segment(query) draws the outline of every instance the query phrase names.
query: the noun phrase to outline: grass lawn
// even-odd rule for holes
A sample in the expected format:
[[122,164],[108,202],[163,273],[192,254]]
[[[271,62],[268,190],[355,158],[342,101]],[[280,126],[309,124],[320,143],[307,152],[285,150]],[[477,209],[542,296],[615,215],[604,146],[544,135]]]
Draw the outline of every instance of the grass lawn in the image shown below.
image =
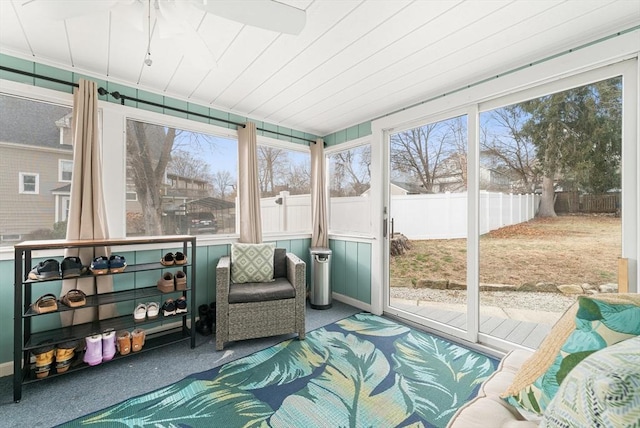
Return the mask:
[[[519,285],[540,283],[567,284],[579,284],[588,283],[594,285],[617,282],[617,260],[621,253],[621,219],[610,216],[595,215],[585,216],[563,216],[552,218],[534,219],[528,222],[501,228],[480,237],[480,283]],[[410,241],[411,249],[403,255],[391,258],[391,285],[403,285],[423,279],[435,280],[444,279],[462,284],[466,283],[466,238],[445,240],[424,240]]]

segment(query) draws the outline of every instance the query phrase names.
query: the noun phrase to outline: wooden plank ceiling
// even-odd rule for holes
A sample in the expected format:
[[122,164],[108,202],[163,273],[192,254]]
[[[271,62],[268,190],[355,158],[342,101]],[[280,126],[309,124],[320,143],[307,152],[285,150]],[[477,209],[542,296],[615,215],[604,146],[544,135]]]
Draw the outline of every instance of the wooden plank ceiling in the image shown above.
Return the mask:
[[[109,9],[62,19],[42,10],[42,2],[56,0],[1,0],[0,5],[0,52],[227,111],[251,118],[323,136],[360,123],[491,76],[640,24],[640,1],[634,0],[415,0],[285,0],[281,1],[306,11],[306,26],[299,35],[282,34],[238,23],[191,7],[181,17],[152,17],[151,67],[143,65],[147,49],[147,3],[127,0]],[[251,0],[240,0],[250,9]]]

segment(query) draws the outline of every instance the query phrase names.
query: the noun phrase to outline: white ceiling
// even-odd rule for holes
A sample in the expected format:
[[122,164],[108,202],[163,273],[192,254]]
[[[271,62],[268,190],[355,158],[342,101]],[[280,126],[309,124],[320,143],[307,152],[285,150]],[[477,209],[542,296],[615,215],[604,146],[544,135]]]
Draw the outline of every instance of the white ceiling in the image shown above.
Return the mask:
[[[110,10],[64,19],[56,19],[42,13],[42,0],[0,0],[0,52],[58,67],[279,125],[323,136],[335,132],[511,69],[640,24],[640,0],[466,0],[281,0],[306,11],[307,23],[302,32],[296,36],[250,27],[192,8],[187,20],[206,44],[206,48],[199,45],[201,39],[162,38],[156,25],[151,44],[152,67],[144,66],[147,44],[146,15],[129,2]],[[206,68],[203,52],[208,48],[216,64]]]

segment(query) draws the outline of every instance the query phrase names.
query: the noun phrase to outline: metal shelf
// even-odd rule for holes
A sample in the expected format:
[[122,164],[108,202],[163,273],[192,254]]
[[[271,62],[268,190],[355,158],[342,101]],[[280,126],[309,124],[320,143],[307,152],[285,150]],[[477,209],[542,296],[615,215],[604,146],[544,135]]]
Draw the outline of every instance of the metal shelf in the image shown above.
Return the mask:
[[[195,326],[196,300],[196,237],[185,235],[176,236],[67,241],[63,240],[43,241],[29,241],[18,244],[14,247],[14,314],[14,364],[13,379],[14,401],[19,402],[22,397],[22,384],[45,380],[68,374],[91,366],[82,362],[82,353],[77,353],[76,360],[66,372],[58,374],[54,369],[45,378],[37,378],[29,363],[33,350],[44,345],[54,345],[74,340],[80,341],[89,336],[111,330],[131,330],[137,328],[151,329],[152,334],[147,334],[143,350],[125,356],[117,355],[114,360],[138,354],[180,341],[189,340],[191,348],[195,348],[195,329],[187,326]],[[136,287],[132,275],[130,289],[86,296],[86,305],[74,308],[58,303],[58,310],[41,314],[34,312],[31,306],[35,301],[33,289],[38,284],[64,280],[60,278],[44,280],[33,280],[26,278],[32,267],[32,251],[94,247],[110,247],[113,254],[115,246],[119,249],[127,246],[153,244],[181,244],[183,252],[191,263],[165,266],[159,262],[128,265],[123,272],[100,275],[86,274],[72,279],[95,279],[103,276],[126,275],[132,273],[158,270],[160,276],[163,271],[171,269],[181,269],[187,273],[188,289],[162,293],[155,285]],[[186,296],[188,303],[188,312],[178,315],[163,317],[161,309],[157,318],[135,321],[132,313],[60,328],[57,319],[54,327],[32,332],[32,322],[37,316],[40,325],[48,323],[46,317],[78,309],[95,308],[106,305],[130,301],[156,301],[160,303],[170,297],[175,299],[177,295]]]

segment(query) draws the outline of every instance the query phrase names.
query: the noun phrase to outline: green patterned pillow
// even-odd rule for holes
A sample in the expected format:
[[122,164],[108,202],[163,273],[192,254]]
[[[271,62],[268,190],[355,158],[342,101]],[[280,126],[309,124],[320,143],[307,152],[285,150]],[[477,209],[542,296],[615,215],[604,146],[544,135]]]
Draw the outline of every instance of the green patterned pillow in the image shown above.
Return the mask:
[[231,283],[237,283],[260,282],[270,282],[274,280],[274,256],[275,244],[251,244],[233,243],[231,249]]
[[540,427],[549,428],[574,427],[625,427],[640,426],[640,337],[636,336],[596,352],[583,360],[562,383],[555,397],[550,403],[543,416]]
[[640,295],[628,296],[619,295],[608,298],[598,298],[579,297],[577,313],[575,319],[575,328],[562,345],[550,367],[532,383],[517,391],[508,391],[508,396],[503,398],[511,405],[541,415],[555,395],[562,382],[573,368],[589,355],[599,350],[634,336],[640,335]]

